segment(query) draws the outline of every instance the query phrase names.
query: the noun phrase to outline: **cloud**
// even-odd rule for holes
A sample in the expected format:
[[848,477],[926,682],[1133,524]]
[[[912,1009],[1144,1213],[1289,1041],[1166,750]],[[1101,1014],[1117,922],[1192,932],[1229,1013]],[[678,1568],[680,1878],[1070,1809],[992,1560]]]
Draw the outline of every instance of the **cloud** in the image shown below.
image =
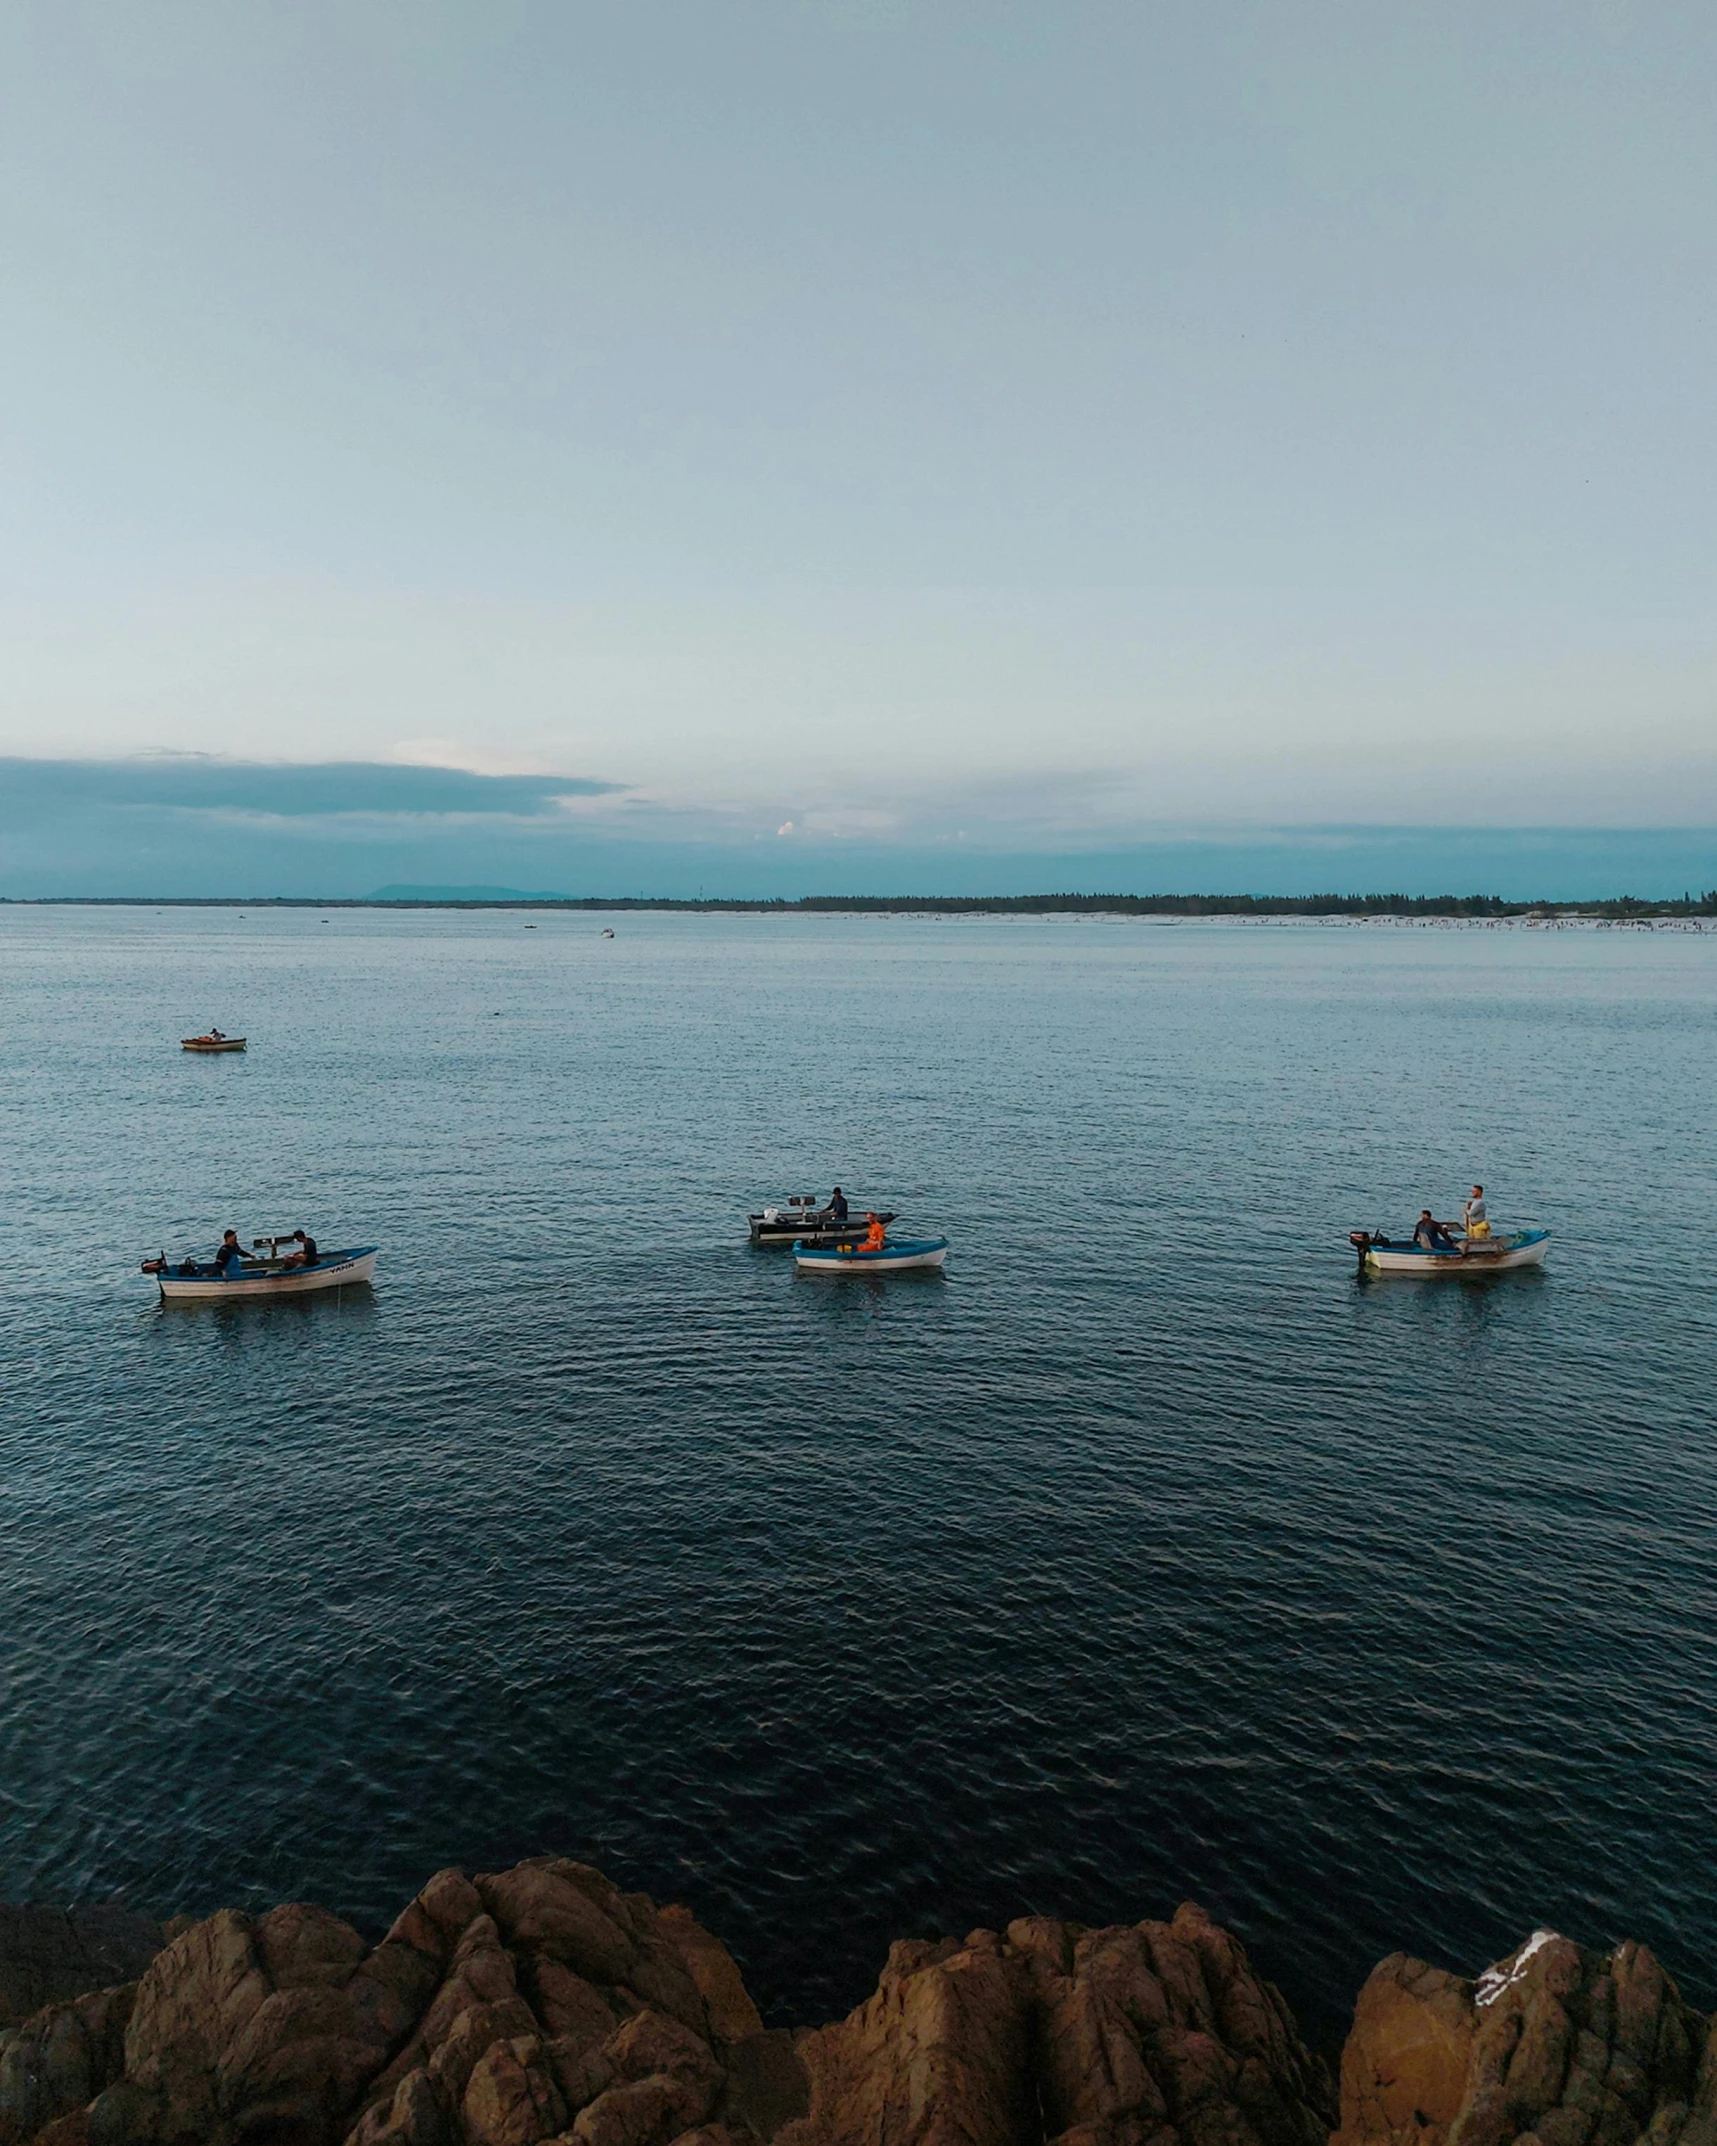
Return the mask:
[[46,817],[141,810],[307,821],[373,816],[421,818],[488,817],[543,819],[557,815],[561,799],[619,793],[624,786],[564,775],[485,774],[449,767],[359,762],[268,763],[197,754],[163,754],[111,760],[0,759],[0,828],[33,828]]
[[875,893],[1487,891],[1513,895],[1672,894],[1717,883],[1717,835],[1702,829],[1624,831],[1379,825],[1354,813],[1344,824],[1246,825],[1237,813],[1151,826],[1116,779],[1075,773],[1029,785],[1013,775],[938,791],[855,781],[821,796],[714,801],[557,774],[486,773],[436,766],[355,762],[279,765],[216,756],[166,755],[114,761],[0,759],[0,895],[363,895],[381,884],[555,888],[574,895]]

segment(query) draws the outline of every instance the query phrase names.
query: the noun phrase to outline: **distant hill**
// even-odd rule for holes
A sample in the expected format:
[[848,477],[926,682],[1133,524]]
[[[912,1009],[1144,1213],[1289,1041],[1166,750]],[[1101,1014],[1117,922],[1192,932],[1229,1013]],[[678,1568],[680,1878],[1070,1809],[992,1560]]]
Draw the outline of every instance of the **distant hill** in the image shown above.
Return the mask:
[[564,894],[484,885],[417,885],[393,884],[374,891],[363,899],[375,902],[476,902],[559,901],[569,899]]

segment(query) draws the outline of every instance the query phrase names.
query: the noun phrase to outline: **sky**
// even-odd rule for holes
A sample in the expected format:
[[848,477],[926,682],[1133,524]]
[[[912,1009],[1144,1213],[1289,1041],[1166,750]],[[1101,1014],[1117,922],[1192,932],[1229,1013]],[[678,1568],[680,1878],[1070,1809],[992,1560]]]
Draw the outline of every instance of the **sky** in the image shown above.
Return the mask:
[[1717,883],[1717,295],[1717,14],[1672,0],[1508,5],[920,0],[339,1],[12,0],[0,27],[0,892],[357,892],[415,878],[616,892],[966,891],[1090,883],[1143,892],[1185,867],[1271,892],[1320,869],[1393,886],[1472,862],[1524,892],[1665,892]]

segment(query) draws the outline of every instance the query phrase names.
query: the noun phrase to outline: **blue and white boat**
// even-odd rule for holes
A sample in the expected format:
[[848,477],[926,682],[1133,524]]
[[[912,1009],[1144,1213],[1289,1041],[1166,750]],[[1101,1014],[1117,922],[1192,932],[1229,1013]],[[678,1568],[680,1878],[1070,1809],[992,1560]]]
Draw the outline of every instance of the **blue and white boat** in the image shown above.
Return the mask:
[[212,1254],[205,1258],[190,1255],[180,1262],[144,1261],[143,1271],[155,1276],[163,1302],[208,1301],[222,1302],[297,1295],[372,1281],[379,1248],[369,1247],[320,1252],[311,1265],[288,1266],[284,1253],[263,1261],[247,1258],[232,1263],[225,1273],[214,1266]]
[[867,1249],[857,1236],[830,1244],[800,1241],[794,1245],[795,1262],[800,1271],[823,1274],[885,1273],[917,1268],[941,1268],[948,1252],[948,1239],[940,1238],[887,1240],[876,1250]]
[[1547,1229],[1525,1228],[1512,1231],[1495,1231],[1484,1239],[1456,1235],[1450,1249],[1429,1249],[1409,1240],[1397,1242],[1379,1233],[1356,1231],[1349,1234],[1364,1273],[1415,1275],[1422,1278],[1458,1278],[1543,1265],[1551,1232]]

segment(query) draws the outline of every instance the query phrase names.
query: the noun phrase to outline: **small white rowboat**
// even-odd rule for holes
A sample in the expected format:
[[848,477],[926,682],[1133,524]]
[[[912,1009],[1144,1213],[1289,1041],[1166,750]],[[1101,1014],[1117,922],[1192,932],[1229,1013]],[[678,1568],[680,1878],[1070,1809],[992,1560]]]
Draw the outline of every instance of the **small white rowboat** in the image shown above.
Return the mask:
[[156,1276],[162,1301],[222,1301],[295,1295],[371,1282],[379,1248],[370,1247],[322,1253],[311,1266],[292,1268],[273,1263],[237,1265],[230,1279],[216,1272],[209,1262],[187,1261],[178,1267],[146,1261],[144,1270]]
[[1368,1232],[1352,1232],[1349,1240],[1356,1247],[1362,1271],[1430,1277],[1466,1277],[1543,1265],[1551,1232],[1542,1228],[1497,1233],[1485,1239],[1457,1239],[1453,1250],[1429,1250],[1408,1242],[1399,1244]]
[[205,1054],[240,1052],[246,1051],[246,1039],[242,1037],[230,1037],[217,1030],[212,1030],[206,1034],[182,1039],[182,1050]]
[[794,1247],[796,1264],[801,1271],[826,1274],[895,1272],[915,1268],[941,1268],[947,1255],[948,1239],[935,1239],[886,1241],[879,1250],[866,1250],[855,1240],[828,1245],[799,1242]]

